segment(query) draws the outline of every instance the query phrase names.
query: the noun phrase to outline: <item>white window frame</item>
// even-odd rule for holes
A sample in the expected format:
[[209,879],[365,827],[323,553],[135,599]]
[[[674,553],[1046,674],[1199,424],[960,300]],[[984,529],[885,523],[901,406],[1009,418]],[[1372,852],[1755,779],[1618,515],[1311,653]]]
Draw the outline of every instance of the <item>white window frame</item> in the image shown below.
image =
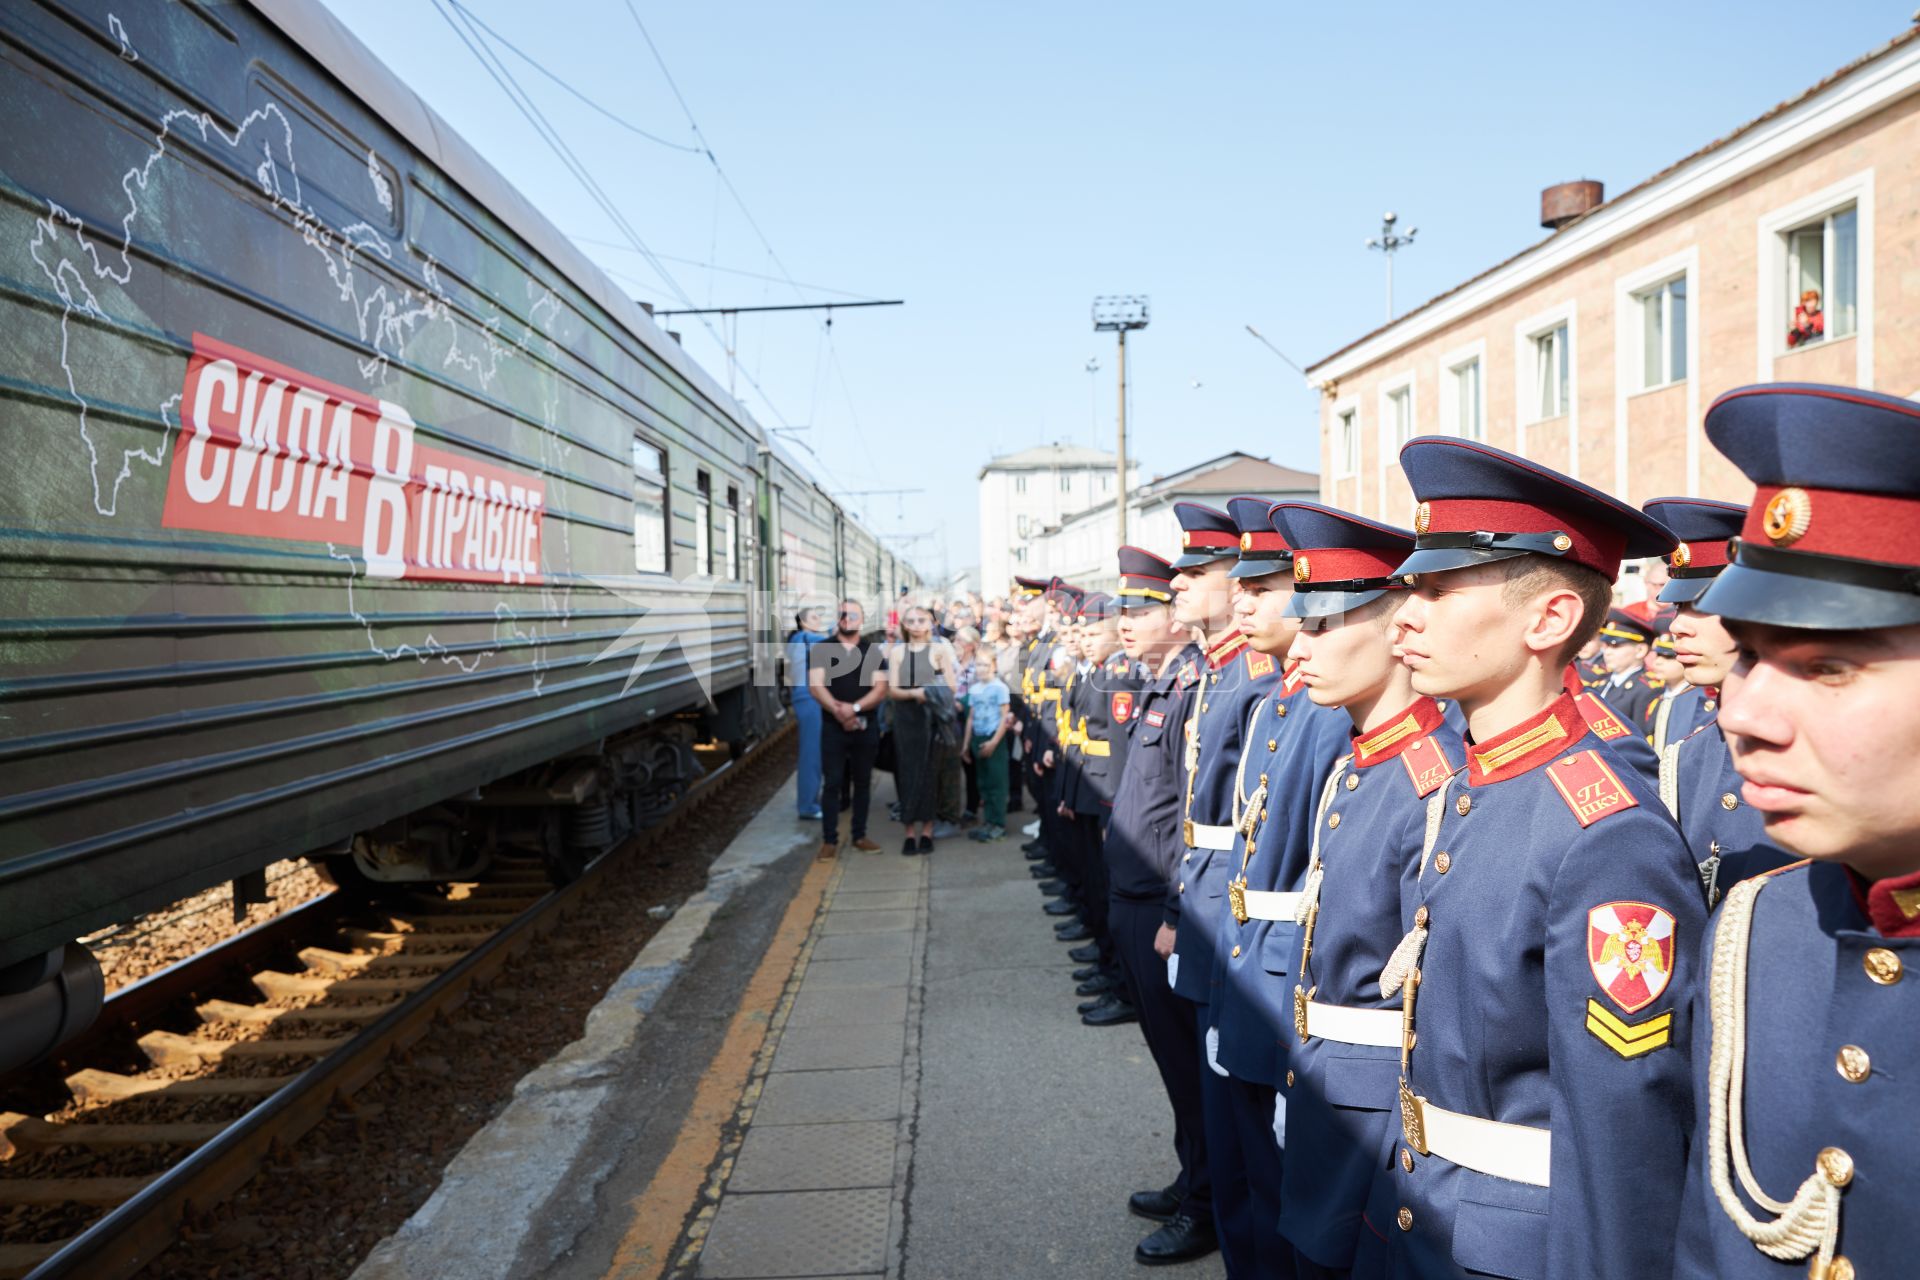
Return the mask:
[[[1332,480],[1352,479],[1360,473],[1362,426],[1358,397],[1348,397],[1335,401],[1330,410],[1328,473]],[[1341,437],[1342,419],[1351,416],[1351,432],[1344,442]],[[1348,444],[1350,456],[1343,456],[1342,443]],[[1329,492],[1327,496],[1330,500],[1335,496]]]
[[1520,321],[1514,328],[1516,453],[1531,457],[1527,447],[1527,431],[1530,426],[1554,420],[1537,416],[1538,390],[1534,340],[1563,325],[1567,328],[1567,340],[1570,348],[1567,383],[1563,389],[1564,407],[1562,415],[1568,425],[1568,454],[1560,469],[1578,479],[1579,435],[1578,425],[1581,345],[1578,329],[1577,303],[1569,298],[1555,306]]
[[1023,473],[1018,473],[1013,478],[1013,485],[1015,494],[1025,494],[1028,488],[1027,481],[1028,477]]
[[[1868,168],[1785,206],[1762,215],[1757,224],[1757,380],[1774,381],[1776,361],[1802,349],[1785,347],[1784,335],[1791,308],[1787,303],[1787,256],[1786,233],[1853,204],[1857,211],[1857,275],[1856,286],[1857,324],[1851,337],[1856,349],[1855,384],[1862,389],[1873,389],[1875,238],[1874,169]],[[1823,348],[1848,338],[1829,338],[1816,346]]]
[[1702,282],[1700,250],[1695,246],[1644,266],[1615,279],[1616,350],[1614,423],[1615,429],[1612,491],[1627,494],[1629,461],[1628,401],[1634,397],[1670,388],[1673,382],[1651,387],[1640,387],[1643,342],[1642,319],[1636,297],[1662,282],[1685,277],[1687,293],[1686,393],[1685,494],[1692,496],[1700,493],[1701,441],[1700,377]]
[[1401,442],[1394,438],[1395,429],[1393,401],[1404,392],[1406,396],[1409,438],[1419,435],[1419,410],[1415,371],[1409,368],[1384,380],[1378,387],[1377,408],[1379,420],[1378,434],[1380,457],[1376,475],[1377,489],[1377,510],[1384,514],[1387,510],[1386,478],[1390,469],[1396,467]]
[[[1440,376],[1439,406],[1439,424],[1442,433],[1484,442],[1488,439],[1488,419],[1487,412],[1488,376],[1487,343],[1483,338],[1464,346],[1442,353],[1438,361]],[[1468,364],[1479,364],[1479,417],[1477,434],[1468,435],[1460,419],[1459,404],[1459,383],[1462,371]]]

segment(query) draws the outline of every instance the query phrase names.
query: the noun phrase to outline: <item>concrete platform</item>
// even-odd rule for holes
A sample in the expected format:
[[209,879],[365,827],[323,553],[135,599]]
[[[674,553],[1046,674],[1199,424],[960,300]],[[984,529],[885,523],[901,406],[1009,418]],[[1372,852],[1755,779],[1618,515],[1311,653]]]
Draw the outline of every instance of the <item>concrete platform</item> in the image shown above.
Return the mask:
[[[890,786],[881,780],[872,828],[887,852],[814,861],[817,833],[792,821],[790,796],[781,791],[717,865],[716,881],[752,872],[700,920],[666,984],[634,1019],[633,995],[661,965],[643,954],[607,1000],[622,1036],[588,1036],[523,1085],[514,1105],[468,1145],[431,1201],[356,1273],[361,1280],[435,1276],[743,1280],[813,1278],[1110,1277],[1137,1271],[1131,1248],[1152,1226],[1125,1213],[1127,1193],[1171,1179],[1170,1114],[1137,1027],[1086,1029],[1076,1017],[1068,962],[1012,838],[990,845],[948,839],[929,858],[899,856],[900,829],[883,816]],[[1178,1276],[1219,1276],[1217,1258],[1173,1273]]]

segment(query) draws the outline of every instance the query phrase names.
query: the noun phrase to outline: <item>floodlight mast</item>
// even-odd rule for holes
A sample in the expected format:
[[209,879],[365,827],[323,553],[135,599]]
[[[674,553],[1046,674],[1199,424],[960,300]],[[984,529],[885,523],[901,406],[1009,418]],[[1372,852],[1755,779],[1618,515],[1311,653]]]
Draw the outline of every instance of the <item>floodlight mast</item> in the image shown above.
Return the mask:
[[1376,237],[1369,237],[1364,244],[1368,248],[1382,251],[1386,261],[1386,297],[1387,321],[1391,321],[1393,317],[1393,257],[1398,250],[1414,243],[1418,228],[1411,228],[1402,235],[1394,230],[1398,215],[1390,211],[1384,214],[1380,234]]
[[1144,295],[1109,295],[1096,297],[1091,305],[1095,332],[1115,331],[1118,345],[1118,367],[1116,524],[1117,544],[1123,545],[1127,542],[1128,473],[1126,442],[1126,338],[1129,331],[1146,329],[1150,316],[1149,298]]

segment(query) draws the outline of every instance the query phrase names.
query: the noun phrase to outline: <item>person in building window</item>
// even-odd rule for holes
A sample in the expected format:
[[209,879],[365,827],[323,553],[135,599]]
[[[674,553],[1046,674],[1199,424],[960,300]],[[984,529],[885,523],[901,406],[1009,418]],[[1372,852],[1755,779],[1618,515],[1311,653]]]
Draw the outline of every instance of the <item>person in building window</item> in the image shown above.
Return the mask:
[[1819,340],[1824,336],[1824,317],[1821,306],[1821,296],[1819,290],[1809,289],[1802,293],[1799,304],[1794,308],[1791,326],[1787,336],[1788,345],[1792,347]]

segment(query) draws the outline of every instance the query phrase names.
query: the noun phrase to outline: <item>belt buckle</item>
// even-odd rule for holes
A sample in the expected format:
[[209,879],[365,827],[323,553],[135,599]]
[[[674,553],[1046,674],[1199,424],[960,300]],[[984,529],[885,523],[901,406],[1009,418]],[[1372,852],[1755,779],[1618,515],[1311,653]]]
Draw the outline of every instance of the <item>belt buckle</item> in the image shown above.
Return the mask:
[[1422,1156],[1426,1156],[1430,1153],[1426,1144],[1422,1111],[1424,1100],[1414,1095],[1402,1076],[1399,1086],[1399,1096],[1403,1133],[1408,1145]]
[[1309,1040],[1308,1017],[1308,995],[1301,985],[1296,984],[1293,995],[1294,1015],[1294,1025],[1299,1041],[1303,1044]]
[[1228,886],[1229,905],[1236,922],[1242,925],[1246,924],[1250,918],[1247,910],[1245,894],[1246,890],[1246,882],[1243,875],[1230,882]]

